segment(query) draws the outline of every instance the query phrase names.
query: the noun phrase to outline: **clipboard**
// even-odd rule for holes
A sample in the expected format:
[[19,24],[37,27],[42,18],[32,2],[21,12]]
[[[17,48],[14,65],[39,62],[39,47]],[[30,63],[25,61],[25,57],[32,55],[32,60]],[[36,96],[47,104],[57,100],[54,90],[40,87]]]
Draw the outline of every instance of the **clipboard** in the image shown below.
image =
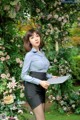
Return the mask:
[[50,84],[59,84],[63,83],[69,79],[70,77],[70,75],[66,75],[68,76],[62,76],[54,78],[51,78],[47,80],[49,83]]

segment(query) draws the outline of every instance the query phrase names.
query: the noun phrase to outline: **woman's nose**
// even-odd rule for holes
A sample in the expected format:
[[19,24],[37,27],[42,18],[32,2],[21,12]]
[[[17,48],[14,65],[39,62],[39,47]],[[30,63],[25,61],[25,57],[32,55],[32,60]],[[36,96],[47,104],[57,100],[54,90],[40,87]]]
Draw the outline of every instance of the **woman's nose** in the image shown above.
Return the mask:
[[35,38],[36,42],[38,40],[36,36]]

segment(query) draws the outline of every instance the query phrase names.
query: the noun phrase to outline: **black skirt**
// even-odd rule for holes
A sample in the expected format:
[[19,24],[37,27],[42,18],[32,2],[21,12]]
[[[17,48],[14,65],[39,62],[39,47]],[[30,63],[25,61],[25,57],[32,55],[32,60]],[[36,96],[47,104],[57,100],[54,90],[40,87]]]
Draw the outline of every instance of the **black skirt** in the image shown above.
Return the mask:
[[[34,84],[29,82],[25,82],[25,96],[27,100],[27,101],[32,109],[36,108],[39,104],[44,103],[45,103],[45,93],[46,91],[42,86]],[[30,72],[30,76],[37,78],[41,80],[46,80],[46,73],[40,72]]]

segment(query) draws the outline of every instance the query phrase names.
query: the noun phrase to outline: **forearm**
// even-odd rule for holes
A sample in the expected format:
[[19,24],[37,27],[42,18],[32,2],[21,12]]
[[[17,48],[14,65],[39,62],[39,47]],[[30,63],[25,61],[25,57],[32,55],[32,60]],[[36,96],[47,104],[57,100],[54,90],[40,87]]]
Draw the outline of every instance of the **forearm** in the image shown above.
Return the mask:
[[30,76],[25,74],[26,75],[22,74],[21,75],[21,79],[28,82],[39,85],[41,81],[41,80]]

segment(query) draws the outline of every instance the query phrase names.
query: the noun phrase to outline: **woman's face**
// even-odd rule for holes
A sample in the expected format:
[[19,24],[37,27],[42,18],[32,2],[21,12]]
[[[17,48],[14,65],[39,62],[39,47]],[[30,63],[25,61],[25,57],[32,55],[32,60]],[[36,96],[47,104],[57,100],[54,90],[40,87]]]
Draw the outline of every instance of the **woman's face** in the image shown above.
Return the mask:
[[39,33],[38,35],[35,31],[30,38],[29,36],[29,40],[32,46],[32,47],[39,48],[40,44],[40,38]]

